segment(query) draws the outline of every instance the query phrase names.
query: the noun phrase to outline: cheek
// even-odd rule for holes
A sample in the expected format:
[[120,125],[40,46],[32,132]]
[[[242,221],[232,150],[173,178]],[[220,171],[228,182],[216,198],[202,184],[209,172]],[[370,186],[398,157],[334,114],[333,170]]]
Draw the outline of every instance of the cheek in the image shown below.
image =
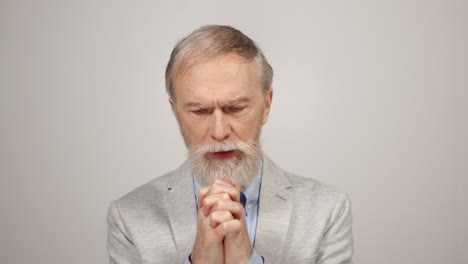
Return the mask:
[[187,116],[182,116],[178,118],[179,124],[185,135],[191,138],[192,140],[197,141],[202,140],[200,139],[205,135],[208,128],[207,129],[207,124],[206,120],[202,120],[199,118],[187,118]]
[[260,114],[258,111],[254,113],[251,113],[251,115],[242,117],[234,123],[233,124],[233,129],[239,138],[243,140],[247,140],[251,139],[255,137],[259,127],[262,125],[263,115],[262,111]]

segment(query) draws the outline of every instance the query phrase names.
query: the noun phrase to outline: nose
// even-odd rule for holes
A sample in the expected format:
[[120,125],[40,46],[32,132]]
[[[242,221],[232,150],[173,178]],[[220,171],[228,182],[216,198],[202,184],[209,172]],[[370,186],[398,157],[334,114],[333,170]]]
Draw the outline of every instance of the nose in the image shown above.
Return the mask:
[[223,141],[229,138],[232,131],[229,122],[228,118],[226,117],[222,111],[216,110],[215,110],[212,116],[212,123],[210,127],[210,134],[211,138],[217,141]]

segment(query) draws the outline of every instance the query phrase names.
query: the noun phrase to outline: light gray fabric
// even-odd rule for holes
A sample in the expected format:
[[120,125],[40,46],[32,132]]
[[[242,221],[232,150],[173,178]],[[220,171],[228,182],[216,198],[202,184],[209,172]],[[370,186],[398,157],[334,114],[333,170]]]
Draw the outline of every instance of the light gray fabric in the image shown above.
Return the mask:
[[[350,263],[353,251],[351,204],[347,196],[316,180],[297,176],[283,171],[265,156],[264,161],[264,171],[260,195],[260,202],[255,245],[256,251],[265,258],[265,263],[304,263],[333,264]],[[111,203],[108,214],[108,248],[111,264],[183,263],[184,258],[191,253],[196,233],[196,206],[193,183],[188,162],[184,162],[179,168],[140,187]]]

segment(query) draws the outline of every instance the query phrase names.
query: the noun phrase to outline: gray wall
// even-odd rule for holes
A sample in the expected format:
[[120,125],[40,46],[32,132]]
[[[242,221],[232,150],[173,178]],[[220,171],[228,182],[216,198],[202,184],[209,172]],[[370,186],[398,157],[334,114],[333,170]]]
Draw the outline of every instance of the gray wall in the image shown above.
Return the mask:
[[467,217],[468,133],[467,51],[468,43],[468,5],[466,1],[364,1],[229,1],[96,1],[0,1],[0,210],[0,263],[107,263],[105,244],[106,231],[105,216],[109,202],[155,177],[173,169],[185,159],[185,149],[169,107],[164,89],[163,73],[170,51],[177,40],[199,26],[206,24],[228,24],[238,27],[261,45],[275,70],[273,107],[270,120],[264,129],[263,140],[266,153],[286,170],[325,181],[348,193],[353,203],[356,263],[466,263],[468,239]]

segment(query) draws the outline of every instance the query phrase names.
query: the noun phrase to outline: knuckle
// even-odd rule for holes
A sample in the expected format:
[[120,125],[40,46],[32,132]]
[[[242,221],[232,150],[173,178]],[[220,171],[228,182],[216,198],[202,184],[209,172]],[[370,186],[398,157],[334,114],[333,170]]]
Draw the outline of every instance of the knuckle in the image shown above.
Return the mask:
[[209,189],[209,187],[207,186],[205,187],[204,187],[199,190],[199,194],[202,195],[204,195]]
[[204,202],[207,203],[212,203],[214,199],[214,197],[212,196],[207,196],[206,198],[205,196]]
[[238,220],[233,220],[231,224],[232,224],[232,227],[233,231],[238,232],[240,232],[242,227],[241,222]]
[[222,198],[226,200],[230,199],[230,195],[226,193],[223,193],[222,196]]
[[244,211],[244,208],[241,204],[237,203],[236,204],[236,208],[237,212],[241,213],[242,212]]
[[228,220],[234,219],[233,218],[232,214],[228,211],[221,211],[223,212],[222,215],[223,219]]
[[208,215],[208,218],[211,220],[209,221],[213,220],[216,220],[218,216],[216,212],[212,212],[212,213]]
[[226,227],[226,223],[224,222],[222,223],[221,223],[216,227],[215,232],[216,234],[220,235],[224,233],[225,233]]
[[215,226],[219,221],[215,218],[217,217],[210,217],[209,222],[208,220],[208,224],[212,227]]
[[214,183],[213,186],[222,184],[222,181],[218,179],[217,180],[216,179]]
[[210,194],[216,194],[220,192],[219,187],[217,185],[213,185],[210,190]]
[[222,230],[228,230],[230,225],[229,222],[224,222],[220,224]]
[[216,203],[216,208],[218,209],[222,209],[226,208],[226,200],[218,200]]

